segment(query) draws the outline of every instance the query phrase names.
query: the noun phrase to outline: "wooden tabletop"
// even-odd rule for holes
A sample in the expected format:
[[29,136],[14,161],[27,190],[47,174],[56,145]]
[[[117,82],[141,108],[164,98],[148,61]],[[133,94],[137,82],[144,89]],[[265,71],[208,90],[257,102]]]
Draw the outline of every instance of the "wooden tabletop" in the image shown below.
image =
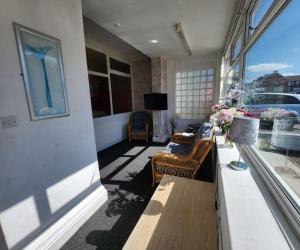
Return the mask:
[[214,203],[214,186],[213,184],[172,176],[164,176],[139,220],[123,248],[126,250],[141,250],[143,249],[152,250],[182,249],[186,250],[201,249],[217,249],[217,237],[216,214]]

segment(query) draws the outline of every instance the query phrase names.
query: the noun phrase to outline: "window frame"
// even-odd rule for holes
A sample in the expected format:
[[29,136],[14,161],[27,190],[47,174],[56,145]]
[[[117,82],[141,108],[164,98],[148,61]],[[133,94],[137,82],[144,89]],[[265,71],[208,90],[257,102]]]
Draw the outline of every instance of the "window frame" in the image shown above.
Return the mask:
[[[111,83],[111,79],[110,75],[113,74],[121,76],[130,78],[131,95],[131,99],[132,107],[130,112],[134,111],[133,110],[133,103],[134,99],[133,93],[132,72],[132,64],[113,56],[112,56],[104,51],[100,50],[97,48],[86,43],[85,47],[96,51],[101,53],[105,55],[106,59],[107,69],[107,73],[108,74],[99,72],[91,71],[87,70],[89,75],[94,75],[108,78],[110,107],[110,114],[105,116],[97,117],[93,117],[93,119],[98,119],[105,118],[117,115],[123,114],[125,113],[115,113],[113,109],[112,87]],[[111,69],[110,64],[110,58],[114,60],[116,60],[129,65],[130,69],[130,74],[125,73],[117,70]]]
[[[255,34],[260,28],[266,20],[267,18],[271,13],[277,3],[281,1],[279,0],[280,1],[274,0],[267,12],[264,15],[260,21],[256,28],[250,27],[252,26],[251,23],[252,15],[254,12],[257,6],[261,0],[254,0],[253,2],[252,0],[246,14],[247,18],[246,19],[246,26],[247,24],[246,31],[246,38],[247,40],[251,37],[255,35]],[[251,31],[253,31],[252,33],[251,35]]]
[[[236,15],[235,19],[233,23],[241,22],[243,27],[235,26],[232,34],[238,34],[237,37],[242,31],[242,38],[243,44],[240,55],[236,58],[234,63],[231,63],[232,47],[237,38],[233,39],[234,36],[229,37],[226,48],[223,54],[224,59],[228,58],[229,53],[230,65],[225,65],[224,79],[228,79],[230,71],[234,69],[236,63],[240,62],[240,79],[244,79],[245,75],[246,55],[251,48],[265,31],[272,24],[285,8],[292,0],[275,0],[263,17],[253,33],[250,34],[249,29],[251,17],[251,14],[259,0],[243,0],[237,13],[243,13],[243,10],[246,10],[245,14],[240,15]],[[300,207],[291,196],[285,188],[269,169],[268,164],[259,154],[253,146],[243,146],[242,155],[246,156],[246,158],[250,159],[251,165],[259,175],[265,185],[276,202],[277,205],[293,232],[295,232],[300,236]],[[220,92],[220,96],[224,95]]]
[[[236,62],[240,60],[240,58],[244,45],[243,33],[242,24],[238,31],[236,36],[232,43],[230,50],[230,66],[232,66],[237,63]],[[239,53],[234,58],[234,50],[236,45],[240,38],[241,40],[241,47]]]
[[291,189],[287,186],[285,188],[272,171],[272,168],[269,163],[264,160],[253,146],[245,146],[243,151],[247,158],[251,161],[251,165],[259,175],[277,203],[280,209],[286,217],[294,230],[295,230],[297,234],[300,234],[300,205],[296,204],[290,193],[288,193],[287,189]]

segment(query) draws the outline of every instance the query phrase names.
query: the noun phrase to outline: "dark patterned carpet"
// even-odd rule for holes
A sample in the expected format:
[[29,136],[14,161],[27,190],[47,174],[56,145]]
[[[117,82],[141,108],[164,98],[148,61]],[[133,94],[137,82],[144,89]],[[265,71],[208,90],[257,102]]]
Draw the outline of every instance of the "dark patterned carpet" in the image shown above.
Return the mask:
[[[149,157],[156,152],[161,150],[163,145],[152,143],[147,144],[140,142],[129,143],[128,141],[124,141],[98,153],[98,157],[100,168],[101,181],[104,185],[108,192],[108,200],[75,234],[61,249],[63,250],[90,249],[108,250],[121,249],[125,243],[151,197],[156,187],[152,188],[152,178],[151,165]],[[212,178],[210,156],[199,173],[199,179],[211,182]]]

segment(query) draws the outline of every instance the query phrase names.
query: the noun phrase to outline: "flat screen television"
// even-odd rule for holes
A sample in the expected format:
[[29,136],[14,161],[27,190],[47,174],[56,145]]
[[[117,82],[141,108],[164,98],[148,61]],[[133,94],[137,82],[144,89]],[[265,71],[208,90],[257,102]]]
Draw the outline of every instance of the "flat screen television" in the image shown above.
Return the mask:
[[167,94],[151,93],[153,94],[145,94],[144,97],[145,109],[154,110],[166,110],[168,109],[167,98]]

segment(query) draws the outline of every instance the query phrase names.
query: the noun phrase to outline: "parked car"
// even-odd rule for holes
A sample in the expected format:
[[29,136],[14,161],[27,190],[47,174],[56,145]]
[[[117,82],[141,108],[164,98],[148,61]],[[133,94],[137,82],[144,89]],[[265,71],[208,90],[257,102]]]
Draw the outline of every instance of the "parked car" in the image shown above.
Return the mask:
[[300,116],[300,94],[278,93],[254,93],[256,94],[247,95],[245,101],[245,108],[253,112],[257,115],[265,111],[270,108],[283,109],[288,111],[295,112]]

